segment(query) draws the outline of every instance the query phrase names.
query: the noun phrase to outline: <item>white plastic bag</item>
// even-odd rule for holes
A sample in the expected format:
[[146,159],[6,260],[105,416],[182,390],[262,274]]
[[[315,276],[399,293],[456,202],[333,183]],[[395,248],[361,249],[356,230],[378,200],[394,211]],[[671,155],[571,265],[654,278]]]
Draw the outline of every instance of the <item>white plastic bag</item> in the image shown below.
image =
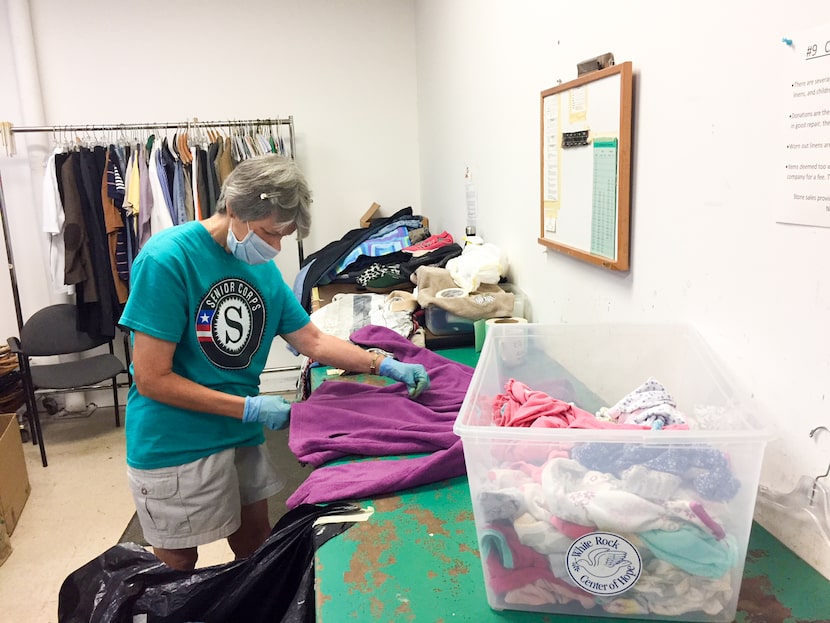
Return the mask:
[[490,243],[472,244],[465,246],[461,255],[451,259],[447,262],[446,267],[454,281],[457,285],[468,293],[476,291],[481,283],[497,284],[502,276],[506,275],[508,267],[507,256],[495,245]]

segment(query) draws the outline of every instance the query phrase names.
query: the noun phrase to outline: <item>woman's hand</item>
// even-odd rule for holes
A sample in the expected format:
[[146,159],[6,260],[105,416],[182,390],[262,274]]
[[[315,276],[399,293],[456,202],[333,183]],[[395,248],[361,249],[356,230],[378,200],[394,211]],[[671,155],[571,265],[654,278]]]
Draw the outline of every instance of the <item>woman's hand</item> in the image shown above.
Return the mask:
[[409,394],[410,398],[414,398],[430,387],[430,382],[429,377],[423,365],[419,364],[411,364],[400,362],[388,356],[382,360],[378,370],[381,375],[386,376],[394,380],[405,383],[408,387]]
[[250,396],[245,398],[245,405],[242,419],[245,422],[260,422],[272,430],[278,430],[288,427],[289,421],[291,404],[279,396]]

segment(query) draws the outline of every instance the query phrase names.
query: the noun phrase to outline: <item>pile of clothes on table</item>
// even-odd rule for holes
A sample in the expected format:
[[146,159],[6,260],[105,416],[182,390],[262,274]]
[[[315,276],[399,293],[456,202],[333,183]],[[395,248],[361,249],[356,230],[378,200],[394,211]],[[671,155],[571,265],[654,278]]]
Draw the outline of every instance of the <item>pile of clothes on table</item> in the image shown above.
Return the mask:
[[[312,320],[325,332],[347,339],[352,332],[368,325],[386,326],[406,338],[414,338],[418,328],[424,324],[423,311],[431,305],[470,320],[510,316],[514,306],[514,296],[496,285],[507,273],[507,259],[500,249],[477,238],[472,244],[459,245],[447,231],[432,234],[423,217],[412,213],[408,206],[389,217],[371,220],[368,227],[355,229],[306,258],[294,283],[294,292],[300,302],[312,315]],[[318,310],[313,309],[312,293],[316,287],[331,284],[353,285],[353,290],[336,294],[328,304]]]

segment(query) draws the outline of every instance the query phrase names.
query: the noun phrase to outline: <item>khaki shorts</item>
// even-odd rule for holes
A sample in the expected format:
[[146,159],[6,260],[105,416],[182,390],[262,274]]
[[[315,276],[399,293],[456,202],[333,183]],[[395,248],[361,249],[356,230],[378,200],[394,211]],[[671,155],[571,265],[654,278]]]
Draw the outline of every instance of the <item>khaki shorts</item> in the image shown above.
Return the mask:
[[268,498],[279,492],[285,485],[285,480],[272,463],[264,444],[257,446],[231,448],[184,465],[147,470],[127,468],[129,484],[146,541],[153,546],[166,549],[181,549],[199,546],[230,536],[240,528],[240,507]]

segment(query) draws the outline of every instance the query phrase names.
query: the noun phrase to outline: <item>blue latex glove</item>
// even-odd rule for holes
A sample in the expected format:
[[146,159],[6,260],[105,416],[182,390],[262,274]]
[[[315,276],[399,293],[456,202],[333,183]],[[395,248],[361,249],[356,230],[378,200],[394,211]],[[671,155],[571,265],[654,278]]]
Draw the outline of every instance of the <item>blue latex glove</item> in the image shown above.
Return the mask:
[[279,396],[260,396],[250,397],[245,398],[245,403],[243,415],[243,422],[260,422],[272,430],[282,429],[288,427],[291,404]]
[[382,361],[378,370],[381,375],[406,384],[408,388],[410,398],[414,398],[430,387],[430,381],[427,372],[423,365],[419,364],[409,364],[401,362],[387,356]]

